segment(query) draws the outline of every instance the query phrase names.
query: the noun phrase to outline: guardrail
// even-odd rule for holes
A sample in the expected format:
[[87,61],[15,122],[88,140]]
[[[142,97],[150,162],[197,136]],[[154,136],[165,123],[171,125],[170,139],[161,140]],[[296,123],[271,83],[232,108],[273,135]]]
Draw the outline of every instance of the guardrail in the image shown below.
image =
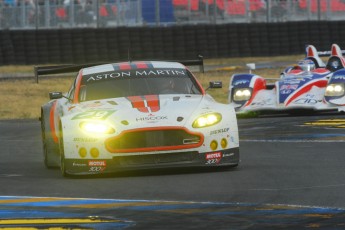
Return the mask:
[[5,0],[0,2],[0,29],[25,29],[70,28],[83,27],[98,28],[128,26],[161,26],[181,24],[212,24],[235,23],[262,22],[307,21],[319,20],[345,20],[345,0],[339,0],[222,0],[91,0]]

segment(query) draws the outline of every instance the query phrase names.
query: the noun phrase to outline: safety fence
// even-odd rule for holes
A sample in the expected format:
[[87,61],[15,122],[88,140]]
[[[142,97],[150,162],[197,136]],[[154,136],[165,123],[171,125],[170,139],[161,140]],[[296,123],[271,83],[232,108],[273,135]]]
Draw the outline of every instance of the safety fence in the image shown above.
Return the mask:
[[85,28],[103,28],[125,26],[163,26],[187,24],[213,24],[261,22],[269,23],[274,22],[301,21],[340,20],[345,20],[345,0],[91,0],[0,0],[0,29],[27,29],[70,28],[82,27]]
[[337,43],[341,47],[345,47],[345,21],[323,21],[313,22],[307,21],[305,22],[266,23],[238,23],[214,25],[206,24],[193,26],[189,25],[162,27],[135,27],[63,29],[55,30],[48,29],[34,30],[0,30],[0,65],[19,64],[29,64],[88,63],[124,60],[135,60],[162,59],[166,60],[194,58],[201,54],[206,58],[264,56],[302,54],[306,44],[312,44],[319,50],[329,50],[332,43]]

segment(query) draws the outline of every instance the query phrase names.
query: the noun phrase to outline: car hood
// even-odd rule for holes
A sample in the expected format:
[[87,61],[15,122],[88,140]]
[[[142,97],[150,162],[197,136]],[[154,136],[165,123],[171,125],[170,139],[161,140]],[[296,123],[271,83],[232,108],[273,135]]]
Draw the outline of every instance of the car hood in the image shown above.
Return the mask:
[[212,106],[215,102],[210,96],[206,95],[148,95],[144,96],[127,97],[85,102],[81,103],[70,111],[70,120],[91,119],[98,119],[110,121],[114,123],[119,123],[129,128],[136,128],[152,126],[184,126],[187,122],[191,123],[198,115],[203,113],[212,112]]

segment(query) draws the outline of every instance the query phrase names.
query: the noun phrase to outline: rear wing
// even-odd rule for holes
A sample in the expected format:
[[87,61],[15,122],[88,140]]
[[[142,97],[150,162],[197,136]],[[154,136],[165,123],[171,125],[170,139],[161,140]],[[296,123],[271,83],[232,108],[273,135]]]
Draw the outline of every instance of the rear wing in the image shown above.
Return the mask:
[[[320,57],[324,57],[331,56],[332,52],[330,51],[319,51],[317,52]],[[341,50],[342,55],[345,55],[345,50]]]
[[[93,63],[83,64],[67,64],[63,65],[45,66],[35,66],[34,68],[34,72],[36,83],[40,82],[39,81],[39,76],[45,75],[56,74],[61,74],[65,73],[78,72],[80,69],[98,65],[121,62],[122,61],[118,61],[114,62]],[[199,66],[199,71],[203,73],[204,73],[204,65],[203,56],[199,55],[197,59],[191,60],[165,60],[164,61],[173,62],[177,62],[182,64],[186,66]],[[146,60],[149,61],[156,61],[154,60]],[[163,61],[163,60],[157,60],[159,61]]]
[[[320,57],[327,57],[332,55],[332,51],[331,50],[327,51],[316,51],[316,50],[315,48],[316,54]],[[313,45],[307,44],[309,45],[305,45],[305,53],[307,57],[308,55],[308,47]],[[339,49],[341,52],[342,55],[345,55],[345,50],[340,50],[340,48]]]

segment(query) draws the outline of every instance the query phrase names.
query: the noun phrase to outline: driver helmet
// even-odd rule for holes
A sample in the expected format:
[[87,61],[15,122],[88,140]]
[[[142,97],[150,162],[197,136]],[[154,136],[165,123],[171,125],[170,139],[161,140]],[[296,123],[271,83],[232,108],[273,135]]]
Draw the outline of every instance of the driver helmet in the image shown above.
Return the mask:
[[309,71],[307,72],[314,70],[315,68],[315,64],[312,60],[308,59],[303,59],[305,60],[302,60],[298,62],[298,66],[304,71]]
[[331,65],[334,69],[338,69],[340,65],[340,64],[339,60],[332,60],[330,64],[331,64]]
[[171,78],[160,78],[156,79],[156,84],[159,85],[159,88],[164,89],[173,89],[174,87],[174,80]]

